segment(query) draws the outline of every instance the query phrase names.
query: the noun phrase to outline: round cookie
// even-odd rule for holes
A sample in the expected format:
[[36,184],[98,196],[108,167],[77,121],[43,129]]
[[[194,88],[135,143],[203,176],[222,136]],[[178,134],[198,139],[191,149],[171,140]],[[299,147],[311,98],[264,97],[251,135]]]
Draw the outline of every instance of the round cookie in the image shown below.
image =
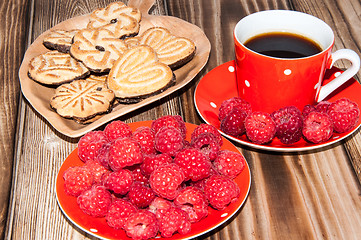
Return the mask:
[[50,51],[43,54],[37,56],[32,59],[29,64],[28,76],[32,79],[40,83],[48,85],[59,85],[65,83],[70,82],[74,80],[83,78],[89,74],[89,70],[80,62],[71,57],[68,53],[63,53],[56,51]]
[[70,54],[76,59],[84,63],[84,65],[94,72],[105,72],[109,71],[113,64],[123,53],[127,48],[127,47],[123,40],[116,38],[113,33],[108,30],[104,29],[83,29],[73,36],[73,43],[70,49]]
[[95,29],[98,28],[104,28],[113,32],[113,33],[117,38],[121,38],[127,36],[136,35],[139,31],[139,23],[141,19],[141,14],[139,10],[135,8],[126,6],[123,2],[115,2],[110,4],[105,8],[101,8],[97,9],[91,13],[89,21],[87,28]]
[[79,122],[83,122],[89,119],[93,118],[97,115],[105,113],[109,111],[112,103],[114,99],[114,93],[103,83],[94,81],[82,80],[77,80],[70,83],[62,85],[57,88],[55,93],[51,100],[50,104],[52,108],[56,110],[59,115],[66,118],[73,118]]

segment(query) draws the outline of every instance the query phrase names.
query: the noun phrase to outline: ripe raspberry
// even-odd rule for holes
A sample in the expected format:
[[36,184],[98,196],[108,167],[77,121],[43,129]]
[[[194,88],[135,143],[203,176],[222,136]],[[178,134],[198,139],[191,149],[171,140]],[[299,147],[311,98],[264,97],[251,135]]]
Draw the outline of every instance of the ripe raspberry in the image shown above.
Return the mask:
[[302,115],[300,111],[297,107],[293,106],[288,106],[273,112],[271,115],[272,118],[276,124],[276,136],[282,143],[287,144],[292,144],[298,142],[302,138],[302,134],[303,120]]
[[108,143],[107,138],[103,132],[101,131],[93,131],[88,133],[81,137],[78,143],[78,155],[80,159],[84,162],[88,161],[89,160],[94,160],[98,154],[99,149],[104,145],[102,144]]
[[173,115],[173,117],[177,120],[179,124],[179,128],[182,133],[184,137],[186,137],[187,129],[185,123],[183,119],[180,115]]
[[196,181],[203,179],[209,176],[210,175],[211,163],[209,159],[203,154],[200,149],[194,148],[190,148],[182,150],[176,155],[174,159],[174,163],[178,165],[181,169],[183,169],[185,176],[185,180],[189,180]]
[[134,205],[130,202],[121,198],[117,198],[117,200],[113,201],[112,205],[111,205],[107,214],[106,217],[107,224],[111,227],[117,229],[123,229],[125,224],[126,219],[132,214],[138,211],[138,210],[135,205]]
[[112,143],[109,150],[109,160],[108,162],[110,167],[113,171],[117,171],[127,166],[131,166],[137,164],[142,163],[143,159],[141,149],[139,145],[135,140],[128,138],[120,138],[112,142]]
[[208,132],[214,135],[216,138],[220,146],[224,145],[223,144],[223,140],[221,135],[217,128],[212,125],[206,124],[200,124],[194,129],[191,135],[191,141],[197,137],[201,134],[205,132]]
[[174,204],[186,212],[189,218],[191,223],[199,222],[201,219],[205,218],[208,214],[208,202],[204,194],[200,189],[190,186],[180,191],[180,192],[177,196],[174,201]]
[[161,214],[171,207],[173,206],[172,202],[163,198],[159,197],[155,197],[155,198],[149,206],[149,209],[147,209],[157,215],[160,214]]
[[108,124],[107,125],[104,130],[104,132],[107,137],[109,141],[113,141],[119,138],[130,137],[132,136],[132,131],[128,124],[125,123],[119,120],[118,121],[114,121]]
[[102,178],[103,174],[110,172],[108,169],[107,169],[97,161],[95,160],[89,160],[84,164],[84,168],[88,169],[92,174],[94,178],[94,183],[99,183],[100,185]]
[[205,132],[200,134],[196,137],[192,139],[191,144],[192,147],[199,149],[212,161],[217,157],[217,154],[221,147],[214,134],[213,134],[209,132]]
[[250,103],[249,103],[245,100],[239,97],[233,97],[222,102],[220,107],[219,110],[219,120],[223,120],[234,108],[238,108],[242,110],[248,114],[249,113],[252,111]]
[[152,154],[156,153],[155,147],[154,144],[155,134],[153,130],[151,128],[142,126],[136,129],[137,130],[133,133],[133,137],[139,144],[143,153],[146,154]]
[[260,112],[251,112],[247,117],[245,121],[246,134],[250,141],[251,141],[258,144],[262,144],[270,142],[274,137],[276,132],[276,124],[268,113]]
[[245,166],[245,161],[244,157],[240,154],[232,151],[227,150],[223,150],[219,152],[219,153],[213,164],[217,172],[220,174],[230,178],[234,178],[244,170]]
[[232,202],[236,201],[240,193],[240,190],[237,184],[229,178],[219,175],[211,175],[205,182],[204,191],[205,195],[209,202],[212,207],[218,210],[222,210]]
[[183,170],[177,165],[173,163],[169,163],[171,164],[166,164],[159,167],[153,171],[149,179],[150,186],[157,195],[170,200],[174,199],[178,193],[181,185],[185,178]]
[[172,206],[161,214],[157,214],[157,219],[159,223],[159,230],[161,234],[162,237],[167,238],[172,237],[173,234],[177,232],[184,235],[185,234],[190,232],[191,230],[191,223],[186,212],[176,207]]
[[128,168],[131,172],[132,173],[134,182],[138,182],[144,185],[148,185],[149,183],[149,176],[146,176],[143,174],[139,164],[137,165],[135,165]]
[[108,169],[110,169],[108,162],[109,160],[109,151],[111,144],[110,142],[103,144],[103,146],[98,150],[98,154],[95,159],[103,166]]
[[148,207],[150,203],[154,200],[155,196],[155,195],[152,189],[138,182],[135,182],[131,187],[128,194],[128,197],[130,201],[131,202],[136,206],[139,208],[143,208]]
[[346,98],[341,98],[330,104],[328,108],[328,112],[327,112],[331,119],[333,123],[334,129],[335,132],[342,133],[346,132],[354,128],[356,125],[359,119],[360,114],[360,110],[357,104],[354,102]]
[[145,176],[150,176],[151,173],[158,167],[164,164],[173,162],[173,160],[169,154],[153,154],[149,155],[144,155],[143,158],[144,159],[142,165],[141,163],[140,168],[142,172]]
[[[204,189],[205,181],[210,177],[203,179],[198,181],[192,182],[191,181],[189,185],[196,188],[202,190],[200,191],[204,191]],[[211,176],[214,174],[209,175]]]
[[231,110],[228,115],[221,120],[220,129],[225,133],[232,136],[238,137],[244,134],[246,130],[245,129],[244,123],[246,118],[248,114],[247,112],[239,108],[236,107]]
[[328,108],[331,103],[327,101],[322,101],[318,103],[315,106],[316,111],[318,112],[325,113],[327,114]]
[[126,169],[120,169],[119,171],[115,172],[111,172],[108,174],[104,175],[102,182],[103,182],[103,186],[117,194],[119,194],[123,195],[127,194],[131,187],[133,183],[133,177],[132,173],[128,170]]
[[184,144],[183,139],[183,137],[180,131],[174,127],[164,127],[160,129],[159,130],[155,136],[155,146],[156,150],[162,153],[167,153],[171,155],[171,156],[175,156],[176,153],[183,148]]
[[314,105],[310,105],[310,104],[304,106],[302,113],[303,117],[305,117],[311,112],[319,112],[326,113],[327,115],[327,110],[330,104],[330,102],[326,101],[322,101]]
[[183,149],[188,148],[192,147],[191,146],[191,144],[188,140],[184,139],[183,142]]
[[181,133],[183,138],[187,137],[186,136],[186,128],[185,123],[181,116],[177,115],[171,116],[173,115],[165,115],[167,116],[163,116],[153,121],[151,125],[151,129],[153,129],[156,134],[161,128],[166,127],[174,127],[179,130],[180,130]]
[[309,141],[313,143],[319,143],[327,141],[332,135],[333,133],[333,125],[332,121],[328,115],[324,113],[316,112],[310,112],[304,120],[303,126],[304,126],[302,131],[305,138]]
[[147,210],[139,210],[139,211],[130,215],[126,220],[124,229],[125,231],[128,236],[135,240],[139,240],[148,239],[155,237],[157,234],[159,229],[159,225],[155,215],[151,212]]
[[314,105],[307,104],[309,105],[305,105],[302,111],[302,114],[304,118],[311,112],[317,111],[316,110],[316,109]]
[[84,191],[90,189],[94,182],[94,178],[92,173],[86,168],[78,166],[74,167],[71,167],[66,170],[63,175],[64,181],[64,190],[66,194],[77,197],[78,196]]
[[219,174],[215,169],[213,165],[212,166],[210,170],[210,174],[209,177],[203,179],[198,181],[193,181],[189,182],[189,185],[199,189],[203,191],[204,191],[204,188],[205,182],[210,176],[215,175],[219,175]]
[[77,202],[81,210],[85,213],[91,216],[96,217],[103,217],[107,214],[112,202],[110,192],[106,190],[104,186],[97,185],[93,185],[92,188],[85,191],[77,197]]

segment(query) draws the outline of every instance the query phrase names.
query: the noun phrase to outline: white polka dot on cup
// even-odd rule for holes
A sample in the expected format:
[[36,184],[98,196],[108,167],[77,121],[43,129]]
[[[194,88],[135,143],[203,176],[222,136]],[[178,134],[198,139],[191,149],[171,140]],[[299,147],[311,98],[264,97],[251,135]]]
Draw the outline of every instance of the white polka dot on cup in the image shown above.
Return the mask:
[[245,85],[248,87],[250,87],[250,84],[248,80],[245,80]]
[[284,70],[284,74],[288,76],[289,75],[293,72],[289,69],[285,69],[287,70]]

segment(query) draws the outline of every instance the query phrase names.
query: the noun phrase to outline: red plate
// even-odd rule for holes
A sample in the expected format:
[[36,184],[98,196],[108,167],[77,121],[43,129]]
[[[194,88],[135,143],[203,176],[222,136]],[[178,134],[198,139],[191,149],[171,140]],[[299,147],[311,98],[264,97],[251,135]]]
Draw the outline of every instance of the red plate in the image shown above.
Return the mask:
[[[225,136],[244,145],[245,145],[259,149],[284,152],[303,151],[321,148],[337,142],[345,138],[350,135],[360,127],[361,121],[361,117],[359,120],[355,128],[345,133],[338,134],[334,134],[331,139],[326,142],[318,144],[313,144],[308,142],[303,139],[294,144],[288,145],[282,143],[276,138],[271,142],[265,145],[255,144],[249,141],[245,135],[244,135],[239,138],[233,137],[224,133],[220,130],[220,122],[218,118],[218,109],[223,101],[238,95],[237,91],[235,71],[235,64],[234,60],[223,64],[215,68],[205,75],[199,82],[195,91],[194,99],[197,110],[205,122],[214,126]],[[332,102],[343,97],[346,97],[355,102],[361,107],[361,85],[353,78],[346,83],[329,96],[326,100]],[[326,83],[332,80],[342,72],[341,70],[334,67],[326,72],[324,83]]]
[[[84,231],[92,235],[102,239],[129,239],[123,230],[117,230],[112,228],[107,225],[105,218],[95,218],[85,214],[81,211],[76,202],[76,198],[68,195],[64,191],[64,184],[63,175],[64,171],[70,167],[83,165],[83,163],[78,157],[78,149],[75,149],[66,159],[60,169],[56,181],[56,195],[58,203],[62,211],[70,221]],[[212,230],[224,223],[229,219],[241,208],[247,197],[249,192],[251,181],[250,169],[246,161],[246,166],[243,172],[235,178],[235,181],[238,185],[240,189],[240,196],[237,201],[230,204],[227,208],[222,211],[218,211],[209,207],[209,212],[208,217],[197,223],[193,224],[191,232],[185,235],[175,234],[170,238],[165,239],[190,239],[196,237]],[[223,139],[223,144],[222,149],[227,149],[232,151],[239,152],[237,148],[232,143],[225,139]],[[133,131],[141,126],[150,126],[152,121],[144,121],[129,124]],[[190,140],[191,134],[197,126],[186,122],[187,132],[187,140]],[[159,235],[156,239],[162,239]]]

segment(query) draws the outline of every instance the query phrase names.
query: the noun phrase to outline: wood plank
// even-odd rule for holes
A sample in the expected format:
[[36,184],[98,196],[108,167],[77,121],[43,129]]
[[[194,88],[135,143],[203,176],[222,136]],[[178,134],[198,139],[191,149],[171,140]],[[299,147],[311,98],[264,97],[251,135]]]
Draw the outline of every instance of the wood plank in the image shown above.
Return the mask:
[[[250,162],[253,180],[249,199],[236,219],[210,239],[247,239],[251,238],[264,239],[279,239],[283,237],[294,239],[357,239],[357,224],[360,220],[359,207],[351,206],[359,197],[359,186],[354,176],[352,167],[349,162],[342,146],[338,144],[329,149],[324,149],[325,152],[314,152],[307,154],[295,155],[286,155],[268,154],[248,149],[244,151],[246,157]],[[359,53],[346,34],[338,31],[347,31],[346,26],[341,23],[349,21],[356,16],[345,16],[337,13],[337,8],[331,8],[332,3],[317,2],[313,3],[296,1],[288,2],[266,3],[258,1],[241,1],[241,3],[233,1],[222,1],[222,4],[216,2],[198,1],[193,6],[202,6],[202,12],[193,20],[195,13],[191,12],[184,13],[184,9],[180,10],[178,1],[169,1],[169,13],[176,16],[187,17],[200,25],[210,40],[213,49],[206,71],[211,69],[225,62],[233,59],[233,44],[232,31],[237,21],[247,14],[257,11],[269,9],[290,9],[303,11],[321,18],[336,30],[336,48],[350,48]],[[344,195],[350,196],[347,208],[341,199],[333,195]],[[349,147],[349,151],[353,150],[358,152],[356,144],[357,137],[350,140],[353,144]],[[211,21],[202,21],[206,15],[216,17]],[[341,168],[345,171],[343,175],[332,171]],[[336,66],[343,68],[347,66],[345,62],[340,62]],[[353,218],[350,222],[345,218],[351,214]],[[350,44],[343,45],[338,43],[343,41]],[[353,24],[352,28],[357,28],[358,24]],[[356,33],[354,41],[360,35]],[[323,8],[326,3],[330,8]],[[335,19],[330,18],[329,14],[337,18]],[[339,38],[344,35],[346,40]],[[353,157],[355,152],[348,154]],[[319,188],[323,191],[317,193]],[[237,232],[236,237],[233,232]],[[332,183],[328,181],[332,179]]]
[[[361,38],[361,28],[360,24],[354,24],[360,21],[359,13],[361,9],[361,3],[358,1],[351,0],[349,4],[346,4],[342,1],[326,1],[322,2],[316,1],[304,3],[302,2],[296,2],[294,6],[305,12],[318,17],[330,25],[335,35],[335,45],[334,50],[345,48],[353,50],[361,57],[361,44],[360,46]],[[359,182],[361,183],[361,168],[360,153],[361,149],[359,144],[361,136],[360,135],[359,130],[344,141],[347,152]],[[351,65],[348,61],[343,60],[336,62],[335,66],[341,69],[345,69]],[[360,82],[361,73],[359,72],[354,78]],[[326,12],[325,9],[329,9]]]
[[[360,135],[358,130],[351,138],[324,149],[305,153],[283,154],[260,151],[235,144],[246,157],[251,168],[252,178],[251,192],[240,212],[225,225],[199,239],[224,239],[228,240],[251,239],[357,239],[361,234],[361,217],[360,186],[354,168],[360,177]],[[152,14],[167,14],[179,17],[201,27],[211,41],[212,49],[208,65],[185,89],[155,103],[119,118],[126,122],[154,119],[160,116],[171,114],[180,114],[187,122],[198,123],[202,122],[194,107],[193,95],[196,84],[206,73],[215,67],[234,58],[232,31],[237,21],[252,12],[268,9],[293,9],[303,11],[319,17],[336,29],[336,48],[346,47],[351,48],[360,53],[360,24],[350,24],[359,22],[360,2],[353,0],[292,1],[220,0],[216,1],[200,0],[157,0]],[[63,161],[75,147],[78,139],[70,139],[59,134],[40,116],[29,105],[22,97],[20,103],[18,123],[19,134],[16,139],[17,144],[14,161],[14,174],[8,221],[6,232],[6,239],[95,239],[73,225],[61,212],[56,202],[55,193],[55,178]],[[112,1],[82,0],[50,1],[34,0],[25,7],[33,7],[33,11],[29,11],[32,25],[29,40],[33,40],[43,31],[68,18],[89,12],[96,7],[104,6]],[[12,51],[24,51],[24,44]],[[341,62],[337,67],[346,67],[347,63]],[[16,69],[8,72],[16,77]],[[26,32],[20,26],[16,32]]]
[[[293,154],[286,154],[282,157],[275,155],[270,155],[259,152],[244,152],[251,166],[252,178],[251,192],[245,205],[235,220],[239,226],[240,239],[279,239],[283,237],[293,239],[357,239],[359,232],[358,228],[361,218],[360,212],[359,191],[360,186],[355,179],[352,168],[345,157],[345,153],[340,155],[340,148],[336,147],[320,152],[302,154],[295,158]],[[231,231],[231,224],[221,231]]]
[[[20,101],[18,127],[21,131],[15,140],[19,142],[14,160],[15,164],[14,169],[15,174],[13,179],[12,194],[7,222],[6,239],[60,239],[64,238],[75,239],[96,239],[80,230],[65,218],[57,204],[55,194],[55,179],[63,161],[77,145],[78,139],[72,139],[59,134],[51,127],[49,123],[30,106],[25,99],[21,97]],[[97,1],[35,1],[30,4],[33,8],[30,23],[34,23],[31,28],[28,41],[31,42],[45,30],[68,18],[91,12],[95,8],[107,6],[111,1],[105,3]],[[162,100],[119,119],[128,122],[153,119],[157,116],[169,114],[180,114],[179,101],[174,94]],[[152,9],[152,14],[165,13],[163,1],[156,1],[156,8]],[[22,57],[26,46],[22,46],[23,52],[18,56]],[[17,75],[17,70],[10,71]],[[6,217],[6,211],[3,216]]]
[[1,37],[0,46],[1,61],[0,66],[0,96],[2,103],[0,106],[0,142],[2,143],[0,149],[0,210],[0,238],[4,237],[4,232],[6,224],[6,220],[8,211],[8,205],[10,193],[13,159],[15,143],[15,137],[19,97],[20,88],[17,73],[24,53],[26,30],[26,19],[27,1],[21,0],[11,0],[0,2],[0,33]]

